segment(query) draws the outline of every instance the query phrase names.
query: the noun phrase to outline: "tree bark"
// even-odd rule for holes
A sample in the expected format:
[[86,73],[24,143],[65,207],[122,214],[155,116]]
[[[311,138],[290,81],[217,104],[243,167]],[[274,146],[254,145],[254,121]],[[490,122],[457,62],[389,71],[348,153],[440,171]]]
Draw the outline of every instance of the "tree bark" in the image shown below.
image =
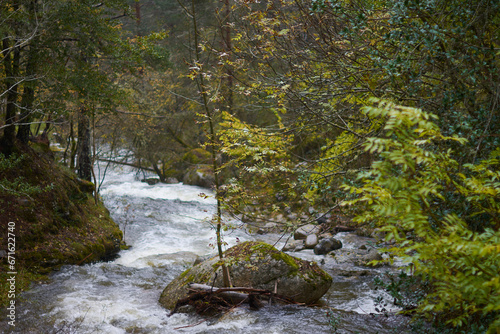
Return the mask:
[[[21,108],[21,118],[20,116],[17,135],[17,139],[26,144],[29,142],[30,132],[33,110],[33,105],[35,98],[35,90],[37,83],[35,78],[36,64],[36,54],[37,50],[33,46],[34,43],[29,43],[31,44],[26,50],[27,58],[25,70],[25,77],[26,79],[23,85],[24,86],[22,95]],[[36,1],[31,1],[26,5],[31,14],[29,19],[32,24],[36,25]]]
[[[212,161],[212,167],[214,175],[215,186],[215,190],[217,201],[217,212],[215,216],[217,247],[219,257],[222,263],[223,282],[225,287],[229,287],[232,286],[228,268],[224,262],[224,257],[222,247],[222,206],[220,194],[220,187],[217,158],[217,137],[214,123],[213,114],[209,106],[209,100],[207,92],[207,87],[205,86],[203,73],[199,72],[198,77],[197,84],[203,103],[204,112],[207,117],[209,126],[209,132]],[[193,24],[194,36],[194,41],[195,59],[196,63],[201,63],[200,58],[200,53],[198,39],[199,30],[198,32],[195,1],[191,0],[191,15]]]
[[16,129],[15,125],[16,121],[16,113],[17,109],[16,105],[18,94],[18,85],[15,81],[19,79],[19,73],[20,51],[18,46],[11,46],[7,38],[4,38],[2,42],[5,75],[6,77],[5,83],[6,93],[6,108],[4,133],[0,141],[0,145],[4,153],[8,155],[14,151]]
[[29,81],[24,84],[21,106],[22,112],[21,116],[19,120],[20,124],[18,130],[17,137],[20,141],[24,143],[28,143],[30,135],[30,131],[33,111],[33,105],[35,98],[35,92],[36,80],[34,79],[35,73],[35,55],[33,50],[31,50],[26,67],[26,76]]
[[91,134],[89,112],[86,107],[82,106],[79,111],[78,118],[78,141],[77,145],[78,159],[77,161],[78,177],[84,180],[91,182],[92,178],[91,147],[90,136]]
[[70,143],[69,142],[70,148],[70,162],[69,166],[71,170],[75,170],[75,164],[77,152],[77,145],[74,134],[74,123],[73,118],[74,120],[74,115],[71,115],[70,122],[70,139],[69,137]]
[[141,24],[141,7],[140,0],[135,0],[135,5],[136,23],[136,34],[139,36],[141,36],[140,26]]
[[150,158],[150,162],[151,164],[153,169],[156,173],[160,179],[161,182],[165,183],[166,181],[166,179],[164,175],[157,165],[156,162],[151,159]]

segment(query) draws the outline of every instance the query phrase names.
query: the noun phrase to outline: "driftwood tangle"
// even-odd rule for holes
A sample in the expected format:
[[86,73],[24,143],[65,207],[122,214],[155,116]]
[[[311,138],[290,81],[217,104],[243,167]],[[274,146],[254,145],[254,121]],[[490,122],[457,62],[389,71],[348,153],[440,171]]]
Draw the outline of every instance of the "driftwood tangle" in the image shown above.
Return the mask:
[[300,304],[285,296],[282,296],[267,290],[257,289],[245,287],[218,288],[203,284],[191,283],[189,286],[189,295],[185,298],[178,300],[174,308],[169,315],[170,316],[176,313],[181,306],[190,305],[194,307],[197,313],[201,314],[216,313],[225,311],[245,303],[249,304],[250,308],[255,310],[262,307],[262,300],[275,301],[288,304]]

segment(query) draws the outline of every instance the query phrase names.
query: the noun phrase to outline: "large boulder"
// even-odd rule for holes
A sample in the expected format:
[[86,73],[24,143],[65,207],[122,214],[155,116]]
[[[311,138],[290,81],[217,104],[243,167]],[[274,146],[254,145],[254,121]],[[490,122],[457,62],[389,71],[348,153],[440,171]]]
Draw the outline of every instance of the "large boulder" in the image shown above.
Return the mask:
[[215,178],[212,169],[212,165],[201,164],[200,165],[196,165],[189,168],[183,178],[183,183],[189,185],[194,185],[206,188],[212,188],[215,183]]
[[184,154],[182,160],[188,163],[193,165],[200,164],[209,164],[211,161],[211,153],[208,151],[201,148],[196,148],[191,150]]
[[[239,287],[249,287],[274,291],[277,281],[277,293],[288,297],[298,302],[312,304],[321,298],[328,290],[332,283],[332,278],[315,263],[302,260],[291,256],[279,251],[269,244],[258,242],[244,242],[229,249],[225,252],[225,257],[230,273],[233,285]],[[218,257],[213,257],[188,269],[170,283],[163,291],[159,301],[161,305],[168,309],[173,309],[178,300],[187,297],[188,283],[198,283],[223,287],[221,263]]]

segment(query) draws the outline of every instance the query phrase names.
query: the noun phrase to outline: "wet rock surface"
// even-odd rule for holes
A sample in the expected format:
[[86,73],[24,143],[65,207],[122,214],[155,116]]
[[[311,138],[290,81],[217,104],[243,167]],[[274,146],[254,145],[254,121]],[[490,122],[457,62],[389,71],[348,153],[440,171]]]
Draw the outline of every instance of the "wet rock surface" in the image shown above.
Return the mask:
[[317,255],[323,255],[327,254],[332,251],[335,250],[342,248],[342,242],[334,238],[325,238],[320,241],[314,248],[314,253]]
[[[248,287],[273,291],[277,288],[277,293],[301,303],[310,304],[314,303],[322,297],[329,289],[333,279],[316,264],[293,257],[277,250],[270,245],[259,242],[245,242],[228,249],[225,254],[233,285],[240,287]],[[187,297],[188,283],[198,283],[212,285],[216,287],[223,287],[221,266],[217,256],[191,267],[171,282],[164,290],[160,298],[160,304],[166,308],[172,309],[178,300]]]
[[318,234],[320,231],[320,227],[317,225],[311,224],[307,224],[297,229],[294,234],[294,239],[297,240],[304,240],[306,239],[308,235],[314,234]]

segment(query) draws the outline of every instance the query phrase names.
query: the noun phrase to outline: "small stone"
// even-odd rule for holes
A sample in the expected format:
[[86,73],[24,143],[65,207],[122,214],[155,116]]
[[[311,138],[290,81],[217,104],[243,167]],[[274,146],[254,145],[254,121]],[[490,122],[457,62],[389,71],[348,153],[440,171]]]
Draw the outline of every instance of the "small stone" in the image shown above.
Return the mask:
[[149,185],[154,185],[160,182],[160,179],[156,178],[149,178],[141,180],[141,182],[144,182],[148,184]]
[[333,235],[331,233],[327,232],[326,233],[322,233],[319,235],[319,239],[328,239],[333,237]]
[[332,240],[333,246],[332,250],[334,250],[341,249],[343,246],[341,241],[337,239],[333,238],[330,238],[331,242]]
[[323,224],[327,223],[328,219],[325,215],[322,215],[320,216],[316,219],[317,224],[318,223],[319,224]]
[[264,226],[259,228],[257,232],[257,234],[265,234],[270,233],[276,230],[278,225],[275,223],[273,223],[269,222],[271,223],[266,223]]
[[306,239],[308,235],[315,234],[317,234],[320,230],[319,226],[311,224],[307,224],[307,225],[302,226],[297,229],[294,234],[294,239],[297,240],[302,240]]
[[318,243],[318,238],[316,234],[310,234],[312,235],[308,235],[306,239],[304,244],[306,249],[313,249]]
[[359,257],[353,262],[357,265],[377,267],[382,265],[381,263],[374,265],[368,264],[372,261],[379,261],[383,259],[381,255],[379,254],[377,250],[373,249],[367,254]]
[[326,239],[322,239],[314,248],[314,253],[317,255],[323,255],[335,250],[342,248],[342,242],[334,238],[330,238]]
[[283,251],[299,251],[303,249],[304,249],[304,241],[302,240],[289,240],[285,245],[282,250]]

